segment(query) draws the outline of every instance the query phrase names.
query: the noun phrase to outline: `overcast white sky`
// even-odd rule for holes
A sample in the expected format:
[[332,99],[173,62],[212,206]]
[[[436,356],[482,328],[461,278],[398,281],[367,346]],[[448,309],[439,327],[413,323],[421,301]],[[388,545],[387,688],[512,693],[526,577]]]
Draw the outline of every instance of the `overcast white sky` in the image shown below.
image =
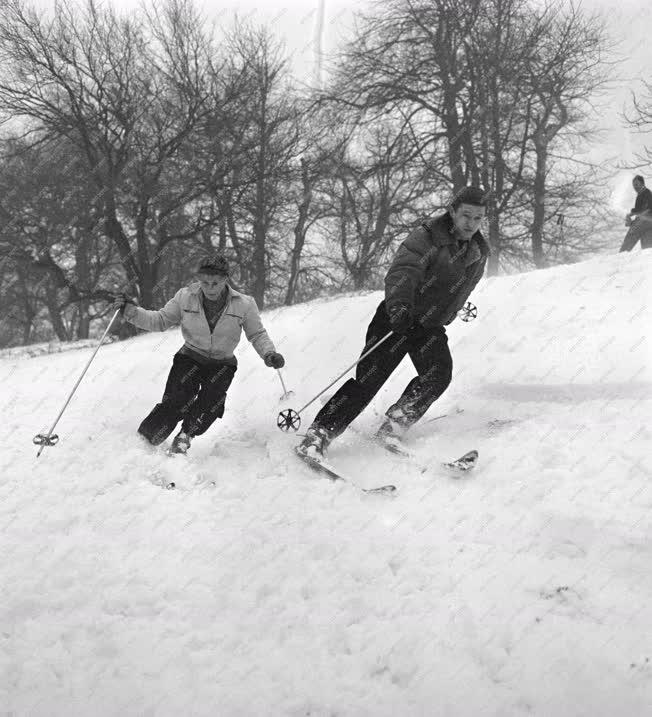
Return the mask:
[[[273,28],[277,36],[284,40],[292,57],[295,74],[302,79],[309,80],[314,76],[316,64],[316,35],[320,4],[324,7],[323,52],[332,52],[350,32],[353,22],[354,12],[364,10],[368,5],[368,0],[275,0],[197,0],[207,17],[218,22],[230,20],[236,12],[242,17],[247,17]],[[625,162],[632,161],[634,152],[642,148],[644,140],[623,127],[620,114],[632,91],[640,91],[642,78],[652,79],[652,5],[644,0],[585,0],[581,4],[586,11],[599,11],[606,15],[613,38],[620,42],[619,53],[624,62],[616,71],[617,76],[610,91],[601,120],[605,133],[601,149],[605,158],[618,156]],[[633,204],[631,178],[635,172],[624,170],[614,174],[612,202],[614,209],[624,211]],[[140,0],[105,0],[120,8],[129,9],[138,7]],[[34,0],[40,6],[52,6],[55,0]],[[643,175],[648,175],[652,186],[652,172],[650,167],[639,170]]]

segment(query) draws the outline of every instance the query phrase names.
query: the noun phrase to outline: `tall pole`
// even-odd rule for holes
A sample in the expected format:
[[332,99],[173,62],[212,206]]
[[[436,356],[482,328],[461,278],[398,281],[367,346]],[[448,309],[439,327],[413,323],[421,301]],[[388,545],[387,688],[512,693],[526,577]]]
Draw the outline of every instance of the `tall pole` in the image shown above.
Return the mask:
[[323,43],[323,35],[325,20],[325,0],[318,0],[314,36],[314,87],[321,90],[323,84],[322,69]]

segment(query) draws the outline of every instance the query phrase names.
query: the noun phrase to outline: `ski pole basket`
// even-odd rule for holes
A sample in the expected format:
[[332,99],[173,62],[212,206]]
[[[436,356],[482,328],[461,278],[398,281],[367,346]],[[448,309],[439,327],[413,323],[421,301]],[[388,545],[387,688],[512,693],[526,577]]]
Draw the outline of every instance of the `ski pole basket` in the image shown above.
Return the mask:
[[474,320],[478,314],[477,307],[471,302],[466,302],[462,310],[461,321],[468,322]]
[[279,429],[287,432],[291,429],[297,431],[301,424],[301,420],[298,412],[292,409],[285,409],[278,414],[277,425]]
[[33,442],[34,444],[44,446],[53,446],[57,444],[59,440],[59,436],[56,434],[47,434],[49,435],[42,434],[38,434],[34,437]]
[[278,414],[277,421],[277,426],[280,430],[287,431],[291,430],[296,431],[299,429],[301,423],[300,414],[327,390],[345,375],[350,370],[377,348],[394,333],[390,331],[369,349],[365,352],[350,366],[314,397],[300,409],[297,411],[291,408],[285,409]]

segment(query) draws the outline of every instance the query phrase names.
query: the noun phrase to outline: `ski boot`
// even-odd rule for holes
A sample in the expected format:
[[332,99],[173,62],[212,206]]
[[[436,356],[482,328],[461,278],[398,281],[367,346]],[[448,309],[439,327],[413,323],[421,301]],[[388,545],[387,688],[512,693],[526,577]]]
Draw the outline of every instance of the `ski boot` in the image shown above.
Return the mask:
[[398,455],[407,455],[408,452],[403,445],[402,438],[408,429],[401,420],[397,420],[397,417],[387,415],[373,438],[388,451]]
[[328,430],[320,426],[312,424],[308,429],[301,443],[295,448],[298,455],[310,458],[321,459],[325,458],[325,452],[332,439],[331,435]]
[[169,451],[169,455],[178,454],[186,455],[191,443],[191,437],[187,432],[186,434],[182,429],[174,438]]

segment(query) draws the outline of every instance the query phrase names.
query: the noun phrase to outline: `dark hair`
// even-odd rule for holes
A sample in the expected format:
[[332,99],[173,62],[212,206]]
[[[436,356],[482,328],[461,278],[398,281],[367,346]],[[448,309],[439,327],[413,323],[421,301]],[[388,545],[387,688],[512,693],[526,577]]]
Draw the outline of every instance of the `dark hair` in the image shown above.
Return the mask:
[[480,188],[473,186],[466,186],[459,190],[453,197],[449,205],[456,211],[461,204],[468,204],[477,206],[486,207],[488,202],[489,194]]
[[645,181],[642,175],[636,175],[633,180],[634,181],[638,180],[644,187],[645,185]]
[[227,259],[222,255],[215,255],[215,256],[204,259],[200,264],[197,271],[199,273],[211,275],[218,275],[229,276],[229,267]]

